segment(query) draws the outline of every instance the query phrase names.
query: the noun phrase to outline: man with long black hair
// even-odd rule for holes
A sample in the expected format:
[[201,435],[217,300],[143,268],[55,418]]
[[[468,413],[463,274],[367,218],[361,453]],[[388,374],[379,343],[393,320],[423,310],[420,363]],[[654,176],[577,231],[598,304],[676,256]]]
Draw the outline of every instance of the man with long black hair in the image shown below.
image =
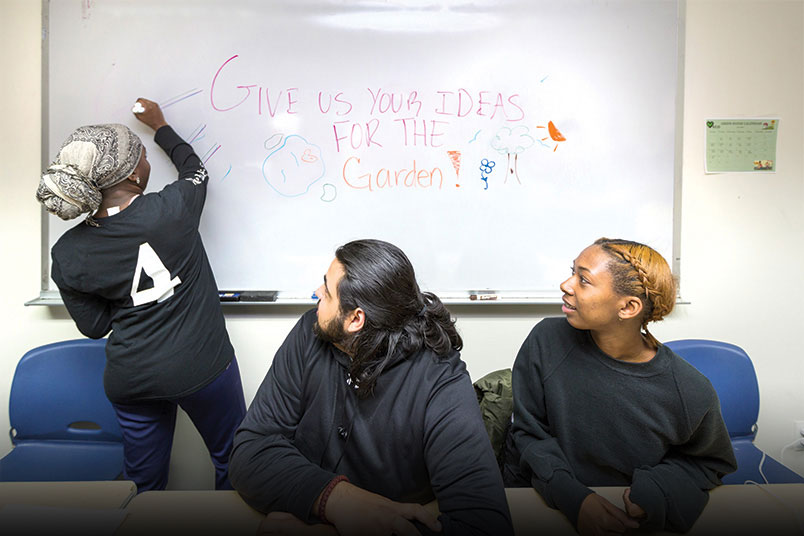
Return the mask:
[[379,240],[356,240],[340,247],[317,292],[318,308],[305,313],[282,344],[236,436],[230,464],[230,479],[247,503],[268,514],[260,530],[273,533],[336,534],[482,534],[511,535],[513,531],[503,485],[466,368],[459,355],[463,343],[446,308],[434,294],[420,291],[412,266],[400,248]]

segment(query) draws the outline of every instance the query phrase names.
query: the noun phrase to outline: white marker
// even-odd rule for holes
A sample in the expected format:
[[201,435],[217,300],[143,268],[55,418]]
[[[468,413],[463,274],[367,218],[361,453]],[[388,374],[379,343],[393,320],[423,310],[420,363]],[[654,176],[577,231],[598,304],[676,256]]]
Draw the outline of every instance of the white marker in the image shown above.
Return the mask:
[[138,101],[133,105],[132,112],[136,114],[142,113],[146,110],[145,109],[142,104]]

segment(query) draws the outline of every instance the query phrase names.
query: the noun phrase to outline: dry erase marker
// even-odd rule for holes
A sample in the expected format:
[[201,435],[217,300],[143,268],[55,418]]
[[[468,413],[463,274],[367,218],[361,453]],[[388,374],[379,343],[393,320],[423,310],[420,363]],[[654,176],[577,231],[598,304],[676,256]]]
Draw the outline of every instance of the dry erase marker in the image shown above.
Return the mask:
[[473,294],[469,296],[470,300],[473,300],[490,301],[497,300],[497,295],[495,294]]
[[132,112],[136,114],[142,113],[146,110],[145,109],[142,104],[138,101],[137,101],[132,108]]

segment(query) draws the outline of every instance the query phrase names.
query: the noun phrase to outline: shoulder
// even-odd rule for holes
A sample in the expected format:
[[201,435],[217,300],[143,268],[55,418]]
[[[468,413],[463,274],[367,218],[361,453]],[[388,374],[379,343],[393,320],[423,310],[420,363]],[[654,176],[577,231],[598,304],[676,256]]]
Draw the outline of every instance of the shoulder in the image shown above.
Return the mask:
[[309,327],[312,331],[312,327],[315,323],[317,318],[317,308],[312,308],[304,313],[300,318],[296,325]]
[[160,192],[165,192],[173,190],[186,189],[192,190],[207,184],[209,179],[208,171],[206,169],[200,162],[198,165],[187,170],[179,179],[169,183]]
[[54,265],[58,265],[65,267],[75,263],[81,263],[82,252],[89,239],[89,233],[92,229],[83,222],[67,230],[56,242],[51,249],[51,256]]
[[461,376],[465,375],[468,377],[466,366],[458,350],[452,350],[446,355],[439,356],[429,349],[424,348],[418,351],[418,355],[416,361],[418,361],[423,369],[440,376]]
[[310,367],[315,367],[319,364],[326,363],[327,350],[325,342],[316,337],[313,331],[313,325],[316,319],[315,308],[303,314],[287,334],[283,342],[274,357],[271,366],[275,374],[281,375],[291,373],[306,376],[310,373]]
[[532,329],[528,338],[543,341],[569,341],[581,338],[584,332],[573,327],[569,323],[566,318],[560,317],[550,317],[540,320]]
[[295,324],[288,336],[289,339],[293,339],[297,341],[301,344],[309,344],[319,340],[313,333],[313,327],[317,318],[315,307],[304,313]]
[[477,395],[471,381],[467,368],[458,351],[453,351],[445,356],[437,356],[432,352],[427,350],[421,352],[420,356],[405,383],[415,384],[415,396],[419,397],[424,404],[426,414],[436,417],[448,413],[455,415],[461,415],[461,422],[466,423],[465,419],[470,419],[480,415]]
[[143,195],[139,196],[135,202],[139,202],[142,208],[153,210],[157,209],[161,209],[165,206],[171,206],[174,201],[173,197],[179,195],[179,189],[185,181],[175,180],[165,185],[161,190],[149,192]]
[[671,370],[680,396],[692,414],[705,411],[719,403],[717,394],[709,379],[685,360],[666,346],[660,344],[658,351],[663,359],[667,359]]
[[449,354],[439,356],[429,349],[423,348],[407,359],[409,380],[415,379],[419,390],[429,390],[431,394],[440,390],[446,386],[457,383],[465,383],[471,390],[471,381],[465,364],[457,350],[452,350]]
[[201,163],[196,167],[185,171],[180,178],[167,183],[161,190],[153,192],[141,196],[144,200],[148,199],[150,203],[167,203],[169,207],[173,207],[179,201],[186,198],[191,198],[195,193],[204,191],[203,186],[207,185],[209,177],[206,169]]
[[316,336],[313,328],[317,321],[317,308],[312,308],[303,314],[292,329],[288,336],[288,340],[299,355],[298,358],[309,365],[315,362],[322,362],[327,363],[334,360],[342,362],[347,359],[343,353],[336,349],[332,343],[323,340]]
[[526,358],[536,359],[540,361],[558,362],[574,349],[583,344],[586,336],[584,331],[572,327],[565,318],[555,317],[553,318],[545,318],[534,326],[523,343],[517,359]]
[[65,231],[52,247],[51,252],[54,255],[63,255],[70,252],[72,248],[81,243],[84,239],[87,230],[91,230],[82,220],[82,222]]
[[136,221],[138,226],[145,225],[160,226],[164,224],[162,220],[170,210],[171,204],[165,197],[165,192],[171,184],[167,184],[162,190],[156,191],[150,191],[137,196],[126,209],[122,211],[115,217],[120,218],[125,218],[125,221]]

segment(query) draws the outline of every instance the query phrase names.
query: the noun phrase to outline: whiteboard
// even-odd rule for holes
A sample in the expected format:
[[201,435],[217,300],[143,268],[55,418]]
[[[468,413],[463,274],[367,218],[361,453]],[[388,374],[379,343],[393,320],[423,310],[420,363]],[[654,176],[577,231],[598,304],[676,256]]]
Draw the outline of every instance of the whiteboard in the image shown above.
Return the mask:
[[[480,291],[532,298],[559,297],[558,287],[581,249],[601,236],[627,238],[650,244],[673,262],[679,11],[677,1],[407,1],[279,0],[267,1],[159,0],[58,0],[47,4],[45,46],[45,162],[52,160],[64,139],[79,125],[110,122],[126,123],[144,139],[152,166],[150,192],[176,179],[173,167],[152,140],[152,133],[129,112],[137,96],[159,101],[169,123],[192,144],[210,172],[210,182],[201,233],[220,289],[278,290],[280,298],[309,300],[339,245],[356,238],[380,238],[400,246],[410,256],[422,287],[449,299]],[[42,244],[48,251],[62,233],[74,224],[48,215]],[[47,277],[45,290],[57,289]]]

